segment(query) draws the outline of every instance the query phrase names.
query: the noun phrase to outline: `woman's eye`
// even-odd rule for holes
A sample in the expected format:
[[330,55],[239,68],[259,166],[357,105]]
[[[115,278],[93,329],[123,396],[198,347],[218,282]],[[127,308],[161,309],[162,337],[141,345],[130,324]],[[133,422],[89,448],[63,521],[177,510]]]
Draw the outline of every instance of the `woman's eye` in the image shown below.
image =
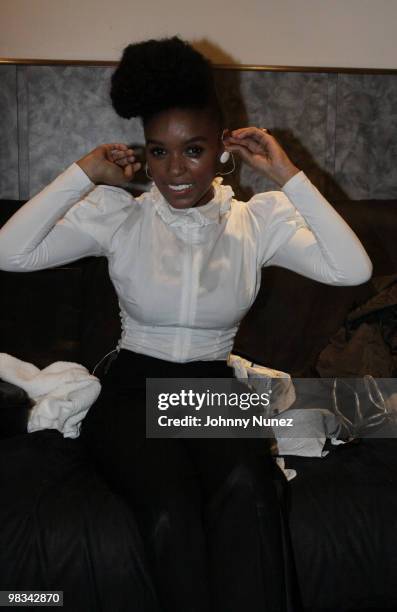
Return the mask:
[[161,157],[165,155],[166,153],[165,149],[164,149],[160,147],[155,147],[150,149],[150,154],[154,156],[155,157]]
[[186,152],[188,156],[193,157],[199,157],[203,152],[203,148],[199,146],[191,146],[193,147],[189,147]]

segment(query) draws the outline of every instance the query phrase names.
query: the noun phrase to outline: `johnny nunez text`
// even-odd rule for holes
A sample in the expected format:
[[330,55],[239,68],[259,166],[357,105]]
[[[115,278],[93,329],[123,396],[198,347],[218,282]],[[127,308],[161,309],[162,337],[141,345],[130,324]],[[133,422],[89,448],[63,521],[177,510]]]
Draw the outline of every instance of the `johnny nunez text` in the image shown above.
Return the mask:
[[293,418],[272,418],[261,416],[253,416],[249,418],[238,417],[234,418],[229,418],[220,416],[212,417],[208,415],[205,420],[200,417],[188,415],[181,418],[168,417],[163,415],[158,418],[158,425],[162,427],[241,427],[245,429],[251,424],[251,426],[268,427],[280,426],[281,427],[293,427]]

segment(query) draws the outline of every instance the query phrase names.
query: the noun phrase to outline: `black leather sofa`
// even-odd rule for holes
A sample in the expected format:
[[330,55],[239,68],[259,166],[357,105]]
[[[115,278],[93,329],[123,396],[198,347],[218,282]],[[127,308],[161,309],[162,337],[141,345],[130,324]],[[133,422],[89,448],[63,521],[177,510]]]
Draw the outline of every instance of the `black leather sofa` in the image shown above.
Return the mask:
[[[121,612],[157,609],[150,581],[136,561],[141,545],[133,520],[122,500],[109,490],[89,462],[79,440],[65,440],[58,432],[47,430],[33,434],[7,432],[3,426],[0,455],[0,589],[64,589],[64,609],[76,612]],[[302,597],[307,612],[332,612],[397,609],[397,444],[395,439],[365,439],[331,450],[326,458],[288,458],[287,465],[298,470],[298,476],[289,483],[291,533]],[[120,330],[117,303],[103,258],[83,260],[62,268],[23,274],[1,272],[2,294],[0,322],[0,350],[42,367],[57,360],[78,361],[91,370],[100,359],[115,347]],[[264,269],[261,289],[255,304],[241,325],[234,351],[255,361],[303,378],[318,376],[318,356],[345,321],[349,312],[375,294],[375,286],[371,281],[359,287],[328,287],[279,268]],[[374,264],[374,277],[384,277],[397,273],[397,201],[348,202],[334,204],[361,238]],[[20,204],[2,201],[0,208],[3,222]],[[387,345],[394,360],[396,341]]]

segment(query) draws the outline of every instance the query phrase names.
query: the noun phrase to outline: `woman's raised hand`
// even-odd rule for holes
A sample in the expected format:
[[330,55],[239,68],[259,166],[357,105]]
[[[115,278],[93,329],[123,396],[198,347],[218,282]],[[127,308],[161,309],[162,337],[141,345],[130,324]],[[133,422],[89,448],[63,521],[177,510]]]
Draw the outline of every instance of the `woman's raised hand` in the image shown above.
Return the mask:
[[135,174],[142,165],[137,161],[133,150],[124,144],[116,143],[101,145],[76,162],[88,176],[93,183],[98,184],[105,184],[117,186],[121,186],[133,180]]
[[223,139],[226,150],[237,154],[253,168],[264,174],[273,180],[281,187],[293,176],[299,172],[299,169],[293,164],[277,141],[267,130],[254,127],[249,127],[228,131],[226,131]]

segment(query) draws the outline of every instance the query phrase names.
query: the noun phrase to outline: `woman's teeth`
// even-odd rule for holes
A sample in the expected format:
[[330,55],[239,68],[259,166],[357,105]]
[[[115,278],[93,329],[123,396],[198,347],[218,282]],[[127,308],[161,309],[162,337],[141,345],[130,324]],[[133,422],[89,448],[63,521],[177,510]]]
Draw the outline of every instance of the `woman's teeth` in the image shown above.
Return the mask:
[[169,185],[169,188],[175,191],[182,191],[191,187],[192,187],[192,184],[185,184],[181,185]]

